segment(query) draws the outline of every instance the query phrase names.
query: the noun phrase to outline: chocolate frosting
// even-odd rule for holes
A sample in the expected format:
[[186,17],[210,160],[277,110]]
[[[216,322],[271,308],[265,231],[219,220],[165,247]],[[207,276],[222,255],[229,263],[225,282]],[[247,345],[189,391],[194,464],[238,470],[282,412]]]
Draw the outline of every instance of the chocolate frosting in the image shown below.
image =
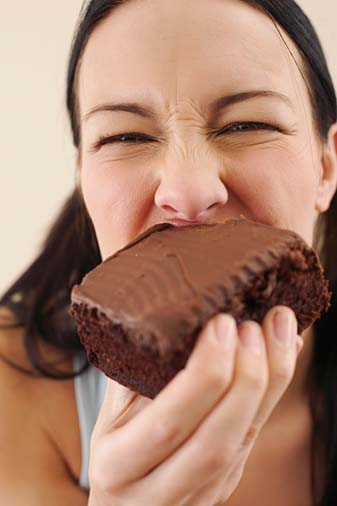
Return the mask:
[[[95,307],[109,318],[127,330],[131,338],[137,339],[137,332],[141,329],[142,339],[150,342],[154,335],[160,354],[165,354],[174,340],[176,345],[179,341],[181,331],[185,334],[195,329],[212,312],[218,307],[232,305],[237,307],[243,304],[239,299],[226,302],[226,297],[235,293],[235,287],[241,284],[246,286],[255,273],[275,266],[275,261],[284,255],[289,257],[289,248],[300,247],[303,251],[308,247],[300,236],[294,232],[277,228],[243,219],[212,225],[195,225],[178,228],[166,223],[153,226],[130,243],[106,259],[102,264],[85,276],[81,284],[73,287],[72,298],[73,303],[86,303],[90,307]],[[308,269],[305,256],[296,251],[296,269],[303,270]],[[269,281],[268,290],[272,291],[276,278]],[[223,287],[225,278],[227,288]]]

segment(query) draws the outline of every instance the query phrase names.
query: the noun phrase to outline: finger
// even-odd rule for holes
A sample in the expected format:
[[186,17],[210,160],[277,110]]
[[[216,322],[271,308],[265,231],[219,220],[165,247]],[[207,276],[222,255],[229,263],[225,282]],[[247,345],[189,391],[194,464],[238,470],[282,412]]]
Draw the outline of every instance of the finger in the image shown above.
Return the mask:
[[90,447],[89,480],[91,487],[94,483],[96,487],[106,490],[110,489],[111,477],[111,459],[113,454],[111,449],[107,452],[108,442],[114,430],[125,424],[152,401],[151,399],[141,396],[116,382],[108,378],[103,403],[90,438]]
[[[257,438],[253,438],[245,449],[243,454],[238,453],[238,457],[229,476],[224,479],[222,475],[213,478],[205,485],[180,502],[178,506],[192,506],[217,505],[224,504],[232,494],[236,488],[242,477],[245,466],[253,446]],[[296,355],[297,357],[303,347],[303,339],[299,336],[297,336],[296,343]]]
[[269,382],[267,390],[251,427],[246,436],[243,446],[249,445],[250,441],[254,441],[262,428],[269,418],[272,412],[289,385],[294,374],[297,355],[297,321],[294,313],[288,306],[274,306],[266,315],[262,323],[262,328],[266,343],[269,368]]
[[239,344],[236,359],[234,381],[228,392],[194,433],[175,453],[138,483],[145,490],[158,490],[159,484],[164,482],[170,493],[169,498],[165,497],[165,490],[160,498],[159,504],[166,506],[173,504],[189,494],[195,487],[196,482],[203,486],[213,476],[223,471],[224,480],[231,469],[233,461],[254,418],[261,402],[268,383],[268,370],[265,343],[261,327],[255,322],[245,322],[241,327]]
[[[249,456],[253,446],[262,428],[266,423],[290,382],[294,372],[296,359],[303,347],[303,339],[297,333],[297,323],[295,315],[291,309],[283,306],[276,306],[267,313],[263,321],[262,326],[264,332],[269,365],[269,385],[258,411],[249,430],[246,435],[235,463],[231,472],[230,478],[242,474],[243,468]],[[284,328],[288,328],[291,335],[291,344],[289,349],[276,341],[275,331],[273,323],[275,315],[279,311],[284,312],[284,316],[291,319]],[[280,331],[284,334],[284,330]]]
[[[252,431],[248,431],[247,435],[243,444],[242,452],[237,455],[237,460],[233,466],[229,479],[237,475],[241,475],[246,461],[255,442],[259,432],[260,431],[256,430],[254,436],[252,435]],[[299,355],[303,347],[303,340],[301,336],[297,335],[296,340],[296,358]],[[257,424],[256,417],[253,423],[253,426]]]
[[[157,396],[148,407],[115,432],[116,437],[106,442],[105,450],[109,456],[110,467],[112,454],[116,465],[111,472],[114,488],[120,488],[125,484],[143,477],[169,456],[186,440],[222,397],[231,384],[233,375],[235,352],[237,345],[236,325],[235,321],[231,316],[221,314],[211,319],[200,334],[192,354],[186,368],[180,371],[173,379]],[[216,339],[217,328],[221,338],[228,336],[228,347]]]
[[180,503],[174,506],[224,506],[224,505],[232,495],[237,487],[242,477],[243,471],[243,466],[242,471],[233,475],[223,477],[225,476],[221,472],[207,481],[205,485],[195,491],[186,498],[179,502]]
[[99,433],[101,434],[108,433],[117,428],[125,424],[134,416],[152,401],[151,399],[142,396],[111,379],[107,377],[107,383],[104,397],[100,412],[95,425],[95,434]]
[[[256,430],[254,435],[252,435],[252,431],[246,435],[245,442],[244,440],[242,451],[238,453],[236,461],[228,477],[224,480],[220,481],[220,485],[218,489],[219,493],[216,500],[220,500],[221,504],[225,503],[236,488],[241,479],[246,464],[249,456],[258,436],[259,430]],[[295,353],[297,358],[303,348],[304,343],[301,336],[297,335],[296,338],[296,349]],[[216,479],[211,483],[219,485],[219,480]],[[259,415],[259,420],[263,423],[261,415]],[[257,416],[253,424],[257,425]],[[266,414],[265,422],[268,417]],[[193,500],[190,505],[193,506]]]
[[296,356],[298,357],[299,354],[303,347],[304,343],[303,338],[299,335],[297,335],[296,342]]
[[203,486],[199,489],[195,491],[186,498],[175,504],[175,506],[220,506],[220,498],[222,503],[222,498],[221,500],[222,491],[224,487],[224,483],[218,477],[210,480],[207,484]]

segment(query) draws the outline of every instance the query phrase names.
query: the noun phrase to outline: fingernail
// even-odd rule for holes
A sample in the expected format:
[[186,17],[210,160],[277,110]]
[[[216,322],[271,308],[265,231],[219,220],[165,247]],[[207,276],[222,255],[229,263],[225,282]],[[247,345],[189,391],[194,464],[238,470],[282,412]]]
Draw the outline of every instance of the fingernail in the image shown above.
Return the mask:
[[230,315],[222,313],[218,315],[213,321],[213,327],[215,335],[217,341],[225,351],[231,350],[235,348],[237,342],[235,332],[235,327],[236,327],[234,318]]
[[263,346],[262,337],[258,328],[254,325],[247,325],[243,323],[240,328],[239,332],[239,336],[241,341],[244,346],[255,354],[261,355],[263,350]]
[[297,336],[296,343],[296,350],[297,356],[298,356],[303,347],[304,343],[303,339],[299,336]]
[[293,314],[287,311],[278,310],[274,315],[273,319],[274,329],[274,334],[277,340],[283,343],[288,348],[292,345],[293,329]]

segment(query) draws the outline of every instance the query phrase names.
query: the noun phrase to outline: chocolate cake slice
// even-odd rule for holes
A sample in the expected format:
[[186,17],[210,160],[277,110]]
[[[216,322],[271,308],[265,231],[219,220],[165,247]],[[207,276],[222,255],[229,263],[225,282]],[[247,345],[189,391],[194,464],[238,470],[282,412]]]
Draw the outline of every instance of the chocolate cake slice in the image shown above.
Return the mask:
[[212,225],[196,225],[178,228],[168,224],[156,225],[114,254],[85,276],[81,284],[72,289],[71,315],[77,320],[78,333],[86,350],[89,362],[114,380],[147,397],[154,398],[186,363],[201,329],[211,317],[219,312],[229,312],[239,324],[248,318],[260,323],[268,310],[278,304],[290,306],[296,314],[300,333],[329,308],[331,294],[316,252],[296,233],[243,219]]

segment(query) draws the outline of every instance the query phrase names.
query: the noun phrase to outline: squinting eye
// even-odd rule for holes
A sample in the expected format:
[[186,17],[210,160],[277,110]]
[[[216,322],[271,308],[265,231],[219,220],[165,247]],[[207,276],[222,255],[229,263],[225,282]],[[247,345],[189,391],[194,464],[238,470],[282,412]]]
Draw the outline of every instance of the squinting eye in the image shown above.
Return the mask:
[[135,133],[127,133],[114,136],[104,136],[100,137],[96,144],[95,142],[94,148],[96,150],[106,144],[118,143],[131,144],[138,144],[146,142],[154,142],[154,139]]
[[276,126],[269,124],[261,122],[237,122],[235,123],[231,123],[233,124],[227,126],[220,131],[219,134],[223,134],[237,132],[243,132],[251,130],[267,130],[283,132],[281,131],[283,130]]

